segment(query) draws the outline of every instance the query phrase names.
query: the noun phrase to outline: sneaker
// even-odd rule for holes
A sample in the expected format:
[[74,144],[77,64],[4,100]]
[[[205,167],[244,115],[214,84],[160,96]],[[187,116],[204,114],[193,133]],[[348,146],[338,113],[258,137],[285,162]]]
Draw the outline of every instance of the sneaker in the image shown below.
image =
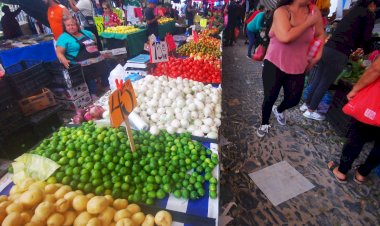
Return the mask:
[[309,111],[305,111],[303,114],[304,117],[315,120],[321,121],[325,120],[325,116],[318,113],[314,111],[314,112]]
[[261,138],[265,136],[268,132],[268,130],[270,127],[270,125],[262,125],[258,128],[257,132],[257,136]]
[[304,111],[308,110],[308,105],[307,107],[306,103],[302,103],[304,104],[299,108],[301,110],[299,111],[306,112]]
[[279,113],[277,110],[277,106],[273,106],[272,108],[272,112],[273,112],[279,124],[284,126],[285,124],[286,126],[286,119],[284,113]]
[[249,59],[253,59],[251,57],[247,55],[246,57]]

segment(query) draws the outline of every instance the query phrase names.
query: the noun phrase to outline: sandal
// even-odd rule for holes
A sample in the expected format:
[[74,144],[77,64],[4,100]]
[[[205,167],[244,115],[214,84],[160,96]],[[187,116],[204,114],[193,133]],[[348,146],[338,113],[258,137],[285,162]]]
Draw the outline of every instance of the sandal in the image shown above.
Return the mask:
[[361,180],[357,179],[357,175],[359,174],[360,175],[358,171],[356,169],[355,174],[353,179],[355,183],[356,182],[358,185],[361,185],[365,183],[365,179],[363,180]]
[[328,169],[329,169],[334,176],[338,182],[338,183],[345,184],[347,183],[347,179],[341,179],[337,177],[333,171],[335,171],[333,170],[339,166],[339,165],[332,161],[331,160],[332,164],[329,168],[329,164],[327,164]]

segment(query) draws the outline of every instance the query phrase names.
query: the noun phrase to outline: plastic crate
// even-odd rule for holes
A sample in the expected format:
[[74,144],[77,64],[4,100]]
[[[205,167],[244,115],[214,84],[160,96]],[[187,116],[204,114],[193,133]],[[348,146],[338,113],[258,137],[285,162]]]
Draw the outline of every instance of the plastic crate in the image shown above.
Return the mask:
[[346,96],[352,88],[352,84],[348,83],[344,81],[340,80],[338,83],[338,88],[335,93],[332,104],[331,105],[329,110],[326,115],[329,122],[339,135],[346,137],[348,137],[348,136],[352,129],[353,124],[355,123],[355,119],[345,114],[342,110],[344,106],[348,101],[346,97]]
[[52,62],[50,63],[45,63],[45,67],[50,74],[52,78],[52,80],[50,86],[52,88],[65,88],[69,89],[76,86],[86,82],[85,81],[83,74],[82,67],[79,65],[70,65],[69,69],[65,69],[63,65],[57,62]]
[[23,122],[24,118],[23,115],[20,110],[18,104],[15,99],[9,99],[6,101],[1,102],[0,107],[0,134],[3,136],[7,135],[11,133],[22,126],[23,126]]
[[14,65],[10,66],[5,69],[6,73],[6,77],[10,83],[13,88],[15,94],[17,98],[23,98],[32,95],[37,92],[43,88],[48,86],[50,82],[50,78],[41,61],[35,61],[32,60],[28,61],[21,61]]

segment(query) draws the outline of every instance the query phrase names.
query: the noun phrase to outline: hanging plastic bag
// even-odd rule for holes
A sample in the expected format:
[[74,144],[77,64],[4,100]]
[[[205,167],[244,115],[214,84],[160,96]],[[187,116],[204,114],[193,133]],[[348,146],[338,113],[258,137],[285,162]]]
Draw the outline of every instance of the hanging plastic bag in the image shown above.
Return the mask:
[[357,93],[343,108],[343,112],[348,115],[356,119],[361,122],[366,124],[380,127],[380,78],[373,83],[364,88]]
[[256,49],[254,54],[253,56],[253,60],[258,61],[262,61],[264,59],[265,55],[265,47],[264,49],[263,45],[260,44]]

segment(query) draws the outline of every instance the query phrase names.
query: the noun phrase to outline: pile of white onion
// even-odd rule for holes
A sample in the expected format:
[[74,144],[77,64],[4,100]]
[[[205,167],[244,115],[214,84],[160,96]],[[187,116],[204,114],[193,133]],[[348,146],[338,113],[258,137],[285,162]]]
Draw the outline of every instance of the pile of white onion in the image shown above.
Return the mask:
[[150,124],[150,134],[158,134],[160,130],[165,130],[171,133],[177,133],[190,132],[193,136],[207,137],[213,139],[218,138],[218,129],[221,123],[221,88],[215,88],[210,85],[205,85],[202,83],[186,79],[178,78],[177,79],[167,78],[163,76],[160,77],[148,76],[132,84],[136,94],[138,105],[135,110],[143,119]]

